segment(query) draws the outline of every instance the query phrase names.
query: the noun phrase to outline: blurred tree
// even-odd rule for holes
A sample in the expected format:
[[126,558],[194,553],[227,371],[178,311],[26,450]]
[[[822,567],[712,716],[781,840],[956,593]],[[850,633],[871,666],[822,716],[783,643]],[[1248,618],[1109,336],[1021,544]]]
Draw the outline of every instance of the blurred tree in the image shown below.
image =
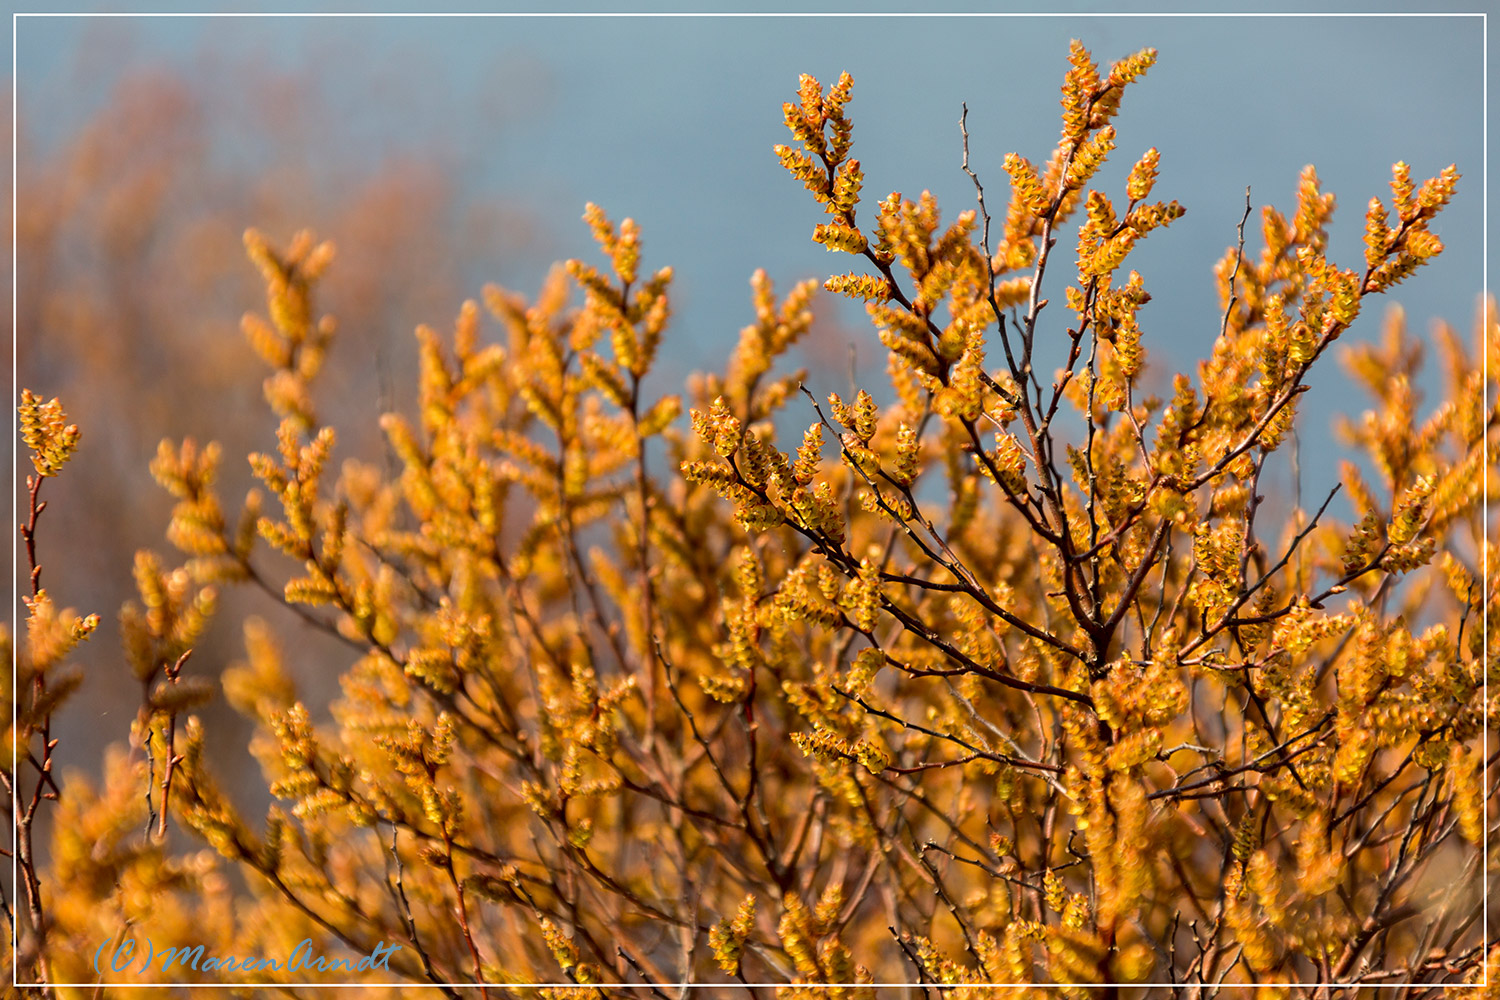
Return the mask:
[[[409,328],[448,312],[475,260],[502,263],[536,238],[523,209],[473,203],[451,183],[452,165],[420,149],[397,149],[378,159],[330,145],[321,124],[332,112],[324,89],[252,64],[225,78],[200,71],[139,70],[123,74],[103,105],[77,132],[31,142],[24,126],[19,147],[18,280],[19,378],[65,396],[75,418],[90,429],[80,454],[92,472],[54,515],[54,582],[89,607],[117,607],[129,594],[129,568],[136,549],[149,543],[170,505],[144,472],[161,439],[186,421],[237,454],[248,453],[259,437],[245,416],[260,407],[259,386],[243,377],[256,359],[236,330],[236,316],[256,290],[242,263],[241,233],[248,218],[276,231],[313,223],[349,248],[322,293],[341,318],[344,359],[323,385],[326,412],[352,427],[344,443],[355,454],[377,460],[385,449],[374,420],[380,412],[412,403],[413,386],[400,374],[416,366]],[[126,675],[100,676],[59,729],[93,757],[113,738],[100,716],[137,695]],[[223,469],[225,486],[241,492],[251,477],[241,461]],[[114,646],[119,635],[112,617],[102,626],[100,641]],[[313,687],[325,697],[334,689],[326,676]],[[238,727],[231,712],[216,721]],[[250,606],[230,597],[240,614]]]

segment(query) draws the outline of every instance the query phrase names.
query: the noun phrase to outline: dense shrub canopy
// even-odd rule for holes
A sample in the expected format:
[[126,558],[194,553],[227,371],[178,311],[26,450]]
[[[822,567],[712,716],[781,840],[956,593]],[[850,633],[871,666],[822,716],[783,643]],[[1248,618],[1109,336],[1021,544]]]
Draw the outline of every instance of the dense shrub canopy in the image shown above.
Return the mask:
[[[762,272],[752,278],[754,316],[722,371],[694,378],[683,397],[642,388],[670,328],[672,269],[646,270],[638,225],[585,212],[605,266],[569,260],[531,300],[496,287],[461,308],[451,335],[420,327],[419,411],[384,415],[388,466],[338,460],[335,430],[318,419],[315,381],[338,340],[314,293],[335,252],[305,233],[282,249],[252,230],[245,247],[267,284],[266,311],[243,319],[279,429],[250,463],[260,486],[231,507],[216,493],[217,446],[164,440],[151,471],[178,504],[166,535],[185,562],[142,551],[120,627],[143,703],[102,784],[66,782],[45,863],[31,826],[55,785],[49,718],[80,676],[63,666],[98,620],[60,609],[32,571],[14,764],[21,980],[92,984],[123,941],[282,960],[307,939],[316,953],[355,959],[398,945],[378,967],[321,976],[508,996],[518,984],[779,984],[847,984],[1063,984],[1079,995],[1116,984],[1476,983],[1484,971],[1482,843],[1497,814],[1479,744],[1492,715],[1484,638],[1496,615],[1481,497],[1500,435],[1475,348],[1444,332],[1444,397],[1427,407],[1414,385],[1422,350],[1393,312],[1379,346],[1333,347],[1366,306],[1443,249],[1430,225],[1454,193],[1456,170],[1419,183],[1396,163],[1389,199],[1369,201],[1363,262],[1344,270],[1325,256],[1334,203],[1308,167],[1288,214],[1267,207],[1219,263],[1222,322],[1210,354],[1160,398],[1143,393],[1148,292],[1128,255],[1184,208],[1153,198],[1159,154],[1147,149],[1115,198],[1088,185],[1113,148],[1121,95],[1156,59],[1148,49],[1103,69],[1075,42],[1062,92],[1062,138],[1046,165],[1008,155],[1009,202],[993,216],[975,164],[976,205],[945,226],[930,194],[863,203],[844,75],[828,89],[804,75],[776,156],[825,211],[812,238],[856,260],[825,287],[863,302],[889,358],[889,385],[841,398],[824,373],[786,372],[781,358],[810,329],[815,282],[778,294]],[[1312,369],[1336,355],[1372,399],[1341,477],[1353,524],[1284,493],[1298,404]],[[41,490],[63,504],[76,435],[57,404],[26,395],[20,414],[33,465],[25,541],[32,568],[46,560]],[[193,711],[220,693],[258,727],[252,747],[276,802],[264,818],[243,815],[213,777],[216,734]],[[226,585],[264,590],[267,614],[245,621],[243,662],[190,659]],[[308,982],[310,972],[147,960],[137,953],[104,982]],[[340,663],[299,663],[296,628],[336,634],[348,652]],[[343,695],[326,707],[301,700],[297,673],[338,670]],[[1495,316],[1486,313],[1479,347],[1497,369]]]

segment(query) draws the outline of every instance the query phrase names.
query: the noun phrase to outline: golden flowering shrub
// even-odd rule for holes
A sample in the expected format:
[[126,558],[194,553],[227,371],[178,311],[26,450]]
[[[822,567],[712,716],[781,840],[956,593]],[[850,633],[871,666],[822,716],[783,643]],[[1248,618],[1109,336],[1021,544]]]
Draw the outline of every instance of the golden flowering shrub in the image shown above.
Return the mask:
[[[810,327],[813,282],[779,295],[762,272],[752,280],[754,314],[722,372],[694,378],[684,398],[644,388],[670,322],[672,269],[646,270],[639,227],[586,211],[605,266],[570,260],[531,301],[495,287],[461,308],[450,335],[422,326],[418,412],[384,415],[388,467],[337,459],[336,431],[319,420],[314,384],[337,338],[313,300],[334,248],[303,233],[281,250],[252,230],[245,245],[267,286],[266,309],[241,325],[267,368],[263,394],[281,423],[266,451],[248,457],[260,485],[232,510],[215,490],[219,448],[166,440],[151,470],[178,503],[167,533],[184,565],[144,551],[134,565],[140,599],[120,613],[128,661],[144,693],[127,750],[110,756],[105,785],[67,781],[48,862],[36,860],[26,811],[16,815],[30,907],[18,915],[23,980],[92,984],[98,953],[128,939],[219,954],[287,957],[306,938],[321,952],[359,957],[396,942],[387,971],[337,974],[394,996],[426,982],[447,994],[514,995],[524,983],[623,994],[622,984],[778,984],[785,994],[875,995],[878,982],[970,986],[977,997],[1051,984],[1080,997],[1134,983],[1178,984],[1195,995],[1254,983],[1313,996],[1312,984],[1477,983],[1485,965],[1481,842],[1498,815],[1478,746],[1493,717],[1483,636],[1496,619],[1480,496],[1500,435],[1475,356],[1445,333],[1445,399],[1425,409],[1415,386],[1421,349],[1393,313],[1381,345],[1341,352],[1375,406],[1346,433],[1365,458],[1342,472],[1354,524],[1277,495],[1306,378],[1366,305],[1443,249],[1430,225],[1454,193],[1456,170],[1418,183],[1397,163],[1389,202],[1370,201],[1363,264],[1343,270],[1325,256],[1334,200],[1306,170],[1291,214],[1265,209],[1258,255],[1238,241],[1218,267],[1223,322],[1210,354],[1163,399],[1144,393],[1146,288],[1126,265],[1133,246],[1184,211],[1153,196],[1158,152],[1140,156],[1120,200],[1088,184],[1113,147],[1121,93],[1155,61],[1150,49],[1101,70],[1076,42],[1063,88],[1063,136],[1047,165],[1006,157],[1011,193],[1002,220],[979,202],[945,226],[930,194],[863,205],[844,75],[828,90],[808,76],[783,110],[792,141],[775,153],[825,210],[812,238],[857,260],[826,288],[863,301],[889,358],[889,392],[822,395],[817,374],[784,372],[780,359]],[[26,803],[52,787],[47,721],[66,682],[53,668],[90,629],[35,590],[21,671],[20,753],[7,775]],[[252,721],[272,807],[251,817],[212,776],[215,738],[191,712],[219,692]],[[226,585],[264,590],[268,614],[244,622],[245,660],[224,666],[188,658]],[[307,972],[142,968],[138,961],[107,981],[304,982]],[[22,416],[41,478],[55,473],[63,416],[27,396]],[[300,661],[298,629],[337,635],[348,652],[339,664]],[[343,695],[326,707],[299,698],[297,674],[337,669]],[[1076,252],[1059,262],[1056,241],[1076,222]],[[1492,312],[1480,348],[1500,362]]]

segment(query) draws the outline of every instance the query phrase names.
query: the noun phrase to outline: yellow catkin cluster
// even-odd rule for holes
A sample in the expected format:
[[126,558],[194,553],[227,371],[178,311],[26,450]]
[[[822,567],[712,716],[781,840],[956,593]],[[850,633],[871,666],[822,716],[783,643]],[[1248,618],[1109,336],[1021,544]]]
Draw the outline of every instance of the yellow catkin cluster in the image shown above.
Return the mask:
[[[600,258],[558,265],[533,298],[490,286],[445,328],[418,328],[412,411],[382,415],[388,462],[352,460],[313,404],[337,326],[315,309],[333,247],[299,234],[284,251],[253,231],[245,244],[267,287],[265,313],[241,324],[266,369],[267,446],[249,459],[257,485],[240,503],[221,496],[221,449],[186,438],[162,443],[150,470],[175,503],[167,535],[183,564],[143,551],[120,628],[141,704],[99,787],[54,768],[50,717],[86,677],[66,667],[99,619],[60,609],[40,581],[47,522],[35,516],[80,437],[57,404],[25,393],[19,413],[35,476],[29,484],[27,633],[15,657],[20,976],[91,983],[100,943],[149,937],[155,946],[284,958],[300,945],[353,960],[397,942],[386,967],[338,973],[378,996],[445,982],[497,995],[542,982],[553,996],[609,996],[677,983],[777,984],[787,996],[874,997],[877,983],[909,982],[967,997],[1098,996],[1113,983],[1317,993],[1315,984],[1474,983],[1484,969],[1479,846],[1498,815],[1479,747],[1497,720],[1483,635],[1498,619],[1481,498],[1496,461],[1500,416],[1473,347],[1442,331],[1445,377],[1422,377],[1419,344],[1394,313],[1378,343],[1334,345],[1383,293],[1443,249],[1431,225],[1455,194],[1455,170],[1421,182],[1397,163],[1390,202],[1370,201],[1360,266],[1331,259],[1334,201],[1309,167],[1287,215],[1268,207],[1214,269],[1222,314],[1194,366],[1150,356],[1152,295],[1131,256],[1184,210],[1156,194],[1162,154],[1150,147],[1119,184],[1106,182],[1122,97],[1156,60],[1151,48],[1105,68],[1077,41],[1069,48],[1057,148],[974,168],[974,183],[1009,181],[1009,197],[944,217],[932,192],[884,197],[860,214],[864,166],[851,157],[853,80],[800,79],[775,156],[822,208],[812,239],[858,260],[824,287],[865,303],[890,382],[785,362],[813,330],[814,280],[778,292],[763,270],[751,278],[750,319],[722,368],[662,393],[658,361],[670,347],[674,271],[650,268],[641,225],[584,209]],[[1290,495],[1298,399],[1338,361],[1371,404],[1344,425],[1346,503]],[[257,817],[214,774],[238,739],[202,706],[220,693],[247,719],[272,805]],[[234,664],[195,654],[231,585],[261,602]],[[180,968],[165,978],[329,995],[302,971]],[[50,851],[34,849],[31,818],[54,807]],[[1493,374],[1500,346],[1492,310],[1480,335]],[[120,981],[156,979],[136,962]]]

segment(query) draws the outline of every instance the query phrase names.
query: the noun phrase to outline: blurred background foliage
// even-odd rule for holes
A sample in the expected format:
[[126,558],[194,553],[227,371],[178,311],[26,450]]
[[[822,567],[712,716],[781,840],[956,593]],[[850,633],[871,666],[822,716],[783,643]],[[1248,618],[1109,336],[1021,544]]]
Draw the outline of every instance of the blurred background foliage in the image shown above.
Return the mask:
[[[444,153],[416,148],[395,149],[380,157],[341,156],[323,140],[332,110],[311,78],[260,68],[250,59],[240,72],[187,74],[147,67],[122,74],[104,102],[76,132],[43,144],[27,141],[24,117],[18,168],[23,197],[17,215],[19,379],[67,399],[71,418],[87,429],[77,455],[91,472],[70,482],[68,496],[50,509],[42,553],[50,587],[70,603],[102,610],[106,621],[91,653],[88,689],[57,724],[70,764],[83,766],[125,735],[140,692],[119,662],[114,612],[133,592],[129,568],[138,547],[160,547],[172,499],[153,482],[147,469],[159,441],[188,427],[240,457],[267,444],[264,421],[244,419],[262,409],[255,355],[238,329],[240,315],[261,299],[258,276],[243,263],[242,235],[248,220],[280,234],[308,225],[340,236],[340,265],[322,290],[320,306],[340,318],[339,357],[320,387],[329,418],[346,430],[340,453],[378,460],[383,446],[375,417],[383,411],[412,404],[416,323],[448,315],[464,295],[463,266],[479,255],[492,264],[535,248],[538,237],[531,215],[518,203],[462,201]],[[241,655],[233,625],[211,631],[202,653],[219,661]],[[206,711],[243,745],[249,729],[221,702]],[[249,593],[226,593],[230,624],[264,602]],[[372,66],[369,87],[394,99],[381,112],[400,122],[399,96]],[[251,484],[242,458],[221,471],[230,496]],[[314,696],[334,690],[334,676],[305,678]]]

